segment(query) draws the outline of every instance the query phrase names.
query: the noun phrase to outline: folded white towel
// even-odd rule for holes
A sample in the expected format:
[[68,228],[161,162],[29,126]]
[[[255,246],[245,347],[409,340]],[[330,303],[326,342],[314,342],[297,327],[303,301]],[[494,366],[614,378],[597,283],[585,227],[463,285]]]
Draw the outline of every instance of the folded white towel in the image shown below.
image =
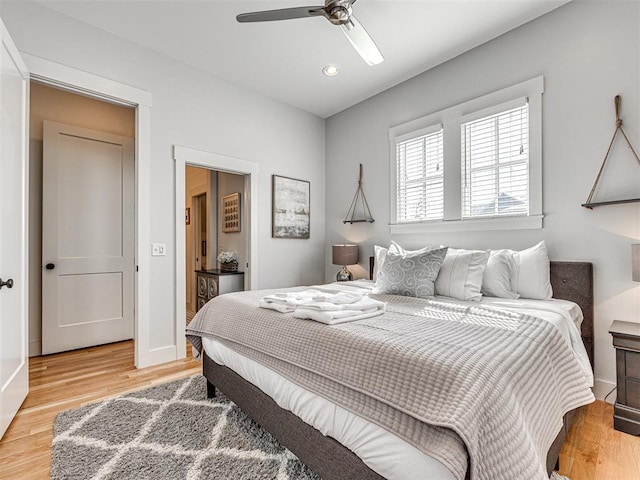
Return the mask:
[[259,301],[259,307],[275,310],[281,313],[289,313],[295,311],[295,306],[284,303],[274,301],[270,301],[263,299]]
[[346,292],[328,293],[313,289],[303,291],[279,293],[265,296],[259,303],[260,307],[272,309],[284,313],[292,311],[299,306],[315,305],[313,308],[330,310],[333,309],[339,309],[343,306],[353,305],[363,300],[363,294],[355,292]]
[[361,297],[361,299],[355,302],[346,304],[337,304],[326,302],[317,302],[317,301],[299,304],[298,307],[308,309],[321,311],[360,310],[375,309],[384,308],[385,304],[382,302],[366,297]]
[[308,309],[301,307],[297,307],[293,314],[295,318],[308,319],[330,325],[334,325],[368,318],[383,314],[385,309],[374,308],[366,310],[350,310],[328,311],[323,311]]

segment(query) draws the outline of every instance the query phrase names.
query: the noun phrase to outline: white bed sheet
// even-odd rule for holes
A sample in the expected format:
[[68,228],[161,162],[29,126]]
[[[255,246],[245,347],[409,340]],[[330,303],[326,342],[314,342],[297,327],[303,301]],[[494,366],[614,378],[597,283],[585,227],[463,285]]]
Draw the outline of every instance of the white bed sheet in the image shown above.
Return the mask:
[[203,346],[208,356],[218,364],[227,366],[268,395],[282,408],[290,411],[325,435],[334,438],[359,456],[368,467],[389,480],[455,480],[454,476],[442,463],[426,454],[384,429],[350,412],[328,400],[304,389],[275,372],[210,338],[202,337]]

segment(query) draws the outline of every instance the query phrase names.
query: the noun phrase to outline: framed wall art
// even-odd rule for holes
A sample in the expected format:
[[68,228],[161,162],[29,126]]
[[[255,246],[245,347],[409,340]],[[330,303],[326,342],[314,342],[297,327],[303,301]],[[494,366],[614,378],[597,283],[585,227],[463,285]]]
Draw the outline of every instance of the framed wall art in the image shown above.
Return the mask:
[[241,218],[240,197],[240,193],[234,193],[228,195],[222,196],[222,231],[225,233],[241,232]]
[[272,175],[272,238],[281,238],[310,239],[310,182],[276,175]]

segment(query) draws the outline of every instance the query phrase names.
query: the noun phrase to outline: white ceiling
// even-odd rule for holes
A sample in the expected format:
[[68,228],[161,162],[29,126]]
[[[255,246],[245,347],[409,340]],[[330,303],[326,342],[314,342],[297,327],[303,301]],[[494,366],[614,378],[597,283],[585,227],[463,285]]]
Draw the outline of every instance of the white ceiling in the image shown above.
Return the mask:
[[[41,4],[93,26],[164,54],[234,83],[325,118],[479,45],[564,4],[570,0],[358,0],[353,6],[354,14],[372,36],[385,58],[382,64],[368,67],[353,49],[339,28],[321,17],[262,23],[238,24],[234,17],[239,13],[269,9],[322,4],[322,0],[138,0],[78,0],[72,1],[40,0]],[[329,63],[340,67],[340,75],[332,78],[325,77],[320,70]]]

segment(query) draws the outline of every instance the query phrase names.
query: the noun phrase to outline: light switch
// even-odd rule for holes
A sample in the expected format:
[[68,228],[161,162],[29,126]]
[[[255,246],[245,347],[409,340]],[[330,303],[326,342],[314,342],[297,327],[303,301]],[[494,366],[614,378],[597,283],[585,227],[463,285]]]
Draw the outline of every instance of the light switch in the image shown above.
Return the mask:
[[152,256],[165,256],[166,254],[166,244],[157,243],[153,243],[152,246]]

